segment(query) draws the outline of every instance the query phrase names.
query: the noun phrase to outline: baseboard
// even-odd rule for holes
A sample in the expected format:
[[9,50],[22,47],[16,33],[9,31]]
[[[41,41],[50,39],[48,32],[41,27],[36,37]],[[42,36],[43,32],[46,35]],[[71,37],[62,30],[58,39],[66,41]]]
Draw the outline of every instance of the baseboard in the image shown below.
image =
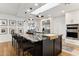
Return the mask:
[[11,40],[0,40],[0,43],[9,42],[13,41]]

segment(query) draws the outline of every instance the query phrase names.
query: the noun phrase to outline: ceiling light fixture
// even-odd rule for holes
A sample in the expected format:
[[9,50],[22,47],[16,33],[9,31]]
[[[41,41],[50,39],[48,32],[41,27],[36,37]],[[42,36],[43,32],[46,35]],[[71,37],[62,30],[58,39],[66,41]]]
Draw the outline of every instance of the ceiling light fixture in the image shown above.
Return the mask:
[[60,11],[63,13],[65,13],[65,10]]
[[40,17],[45,17],[43,15]]
[[25,14],[27,13],[26,11]]
[[38,6],[38,3],[33,4],[36,6]]
[[41,17],[41,15],[38,16]]
[[41,15],[37,15],[36,17],[40,18],[45,16]]
[[50,9],[55,7],[60,4],[58,3],[50,3],[46,4],[32,12],[31,13],[31,14],[38,15],[38,14]]
[[29,9],[32,10],[32,8]]
[[30,12],[29,8],[27,11]]

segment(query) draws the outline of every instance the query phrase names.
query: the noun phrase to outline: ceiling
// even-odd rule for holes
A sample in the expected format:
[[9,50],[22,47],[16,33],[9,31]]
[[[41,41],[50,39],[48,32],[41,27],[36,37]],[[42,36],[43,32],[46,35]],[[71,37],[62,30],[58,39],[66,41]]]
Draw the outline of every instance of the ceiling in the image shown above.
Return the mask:
[[[28,17],[29,15],[28,16],[29,12],[27,12],[28,9],[31,8],[33,9],[30,11],[31,12],[39,8],[44,5],[46,4],[44,3],[37,3],[40,5],[36,6],[33,4],[35,3],[0,3],[0,14],[5,14],[14,15],[20,17]],[[41,13],[41,15],[48,16],[55,16],[53,17],[57,16],[64,15],[65,12],[76,11],[74,10],[79,10],[79,3],[62,3],[57,6],[46,11]],[[25,13],[26,12],[26,15]]]
[[[28,10],[28,9],[32,8],[31,12],[45,4],[46,3],[39,3],[39,5],[37,6],[33,5],[36,3],[0,3],[0,14],[5,14],[14,15],[19,17],[23,17],[27,16],[27,13],[30,13],[26,11]],[[24,13],[26,12],[26,14]]]
[[65,13],[75,11],[79,10],[79,3],[61,3],[61,4],[55,7],[56,8],[51,8],[51,9],[46,11],[42,13],[41,14],[41,15],[45,15],[46,17],[49,16],[57,17],[58,16],[65,15]]
[[20,4],[7,3],[0,3],[0,13],[7,14],[15,15],[16,14]]

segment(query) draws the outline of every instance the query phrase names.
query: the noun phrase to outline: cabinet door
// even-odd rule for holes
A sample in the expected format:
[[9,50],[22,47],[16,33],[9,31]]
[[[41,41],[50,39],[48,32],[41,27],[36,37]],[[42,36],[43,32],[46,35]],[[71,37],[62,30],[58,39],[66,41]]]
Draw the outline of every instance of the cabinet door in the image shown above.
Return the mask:
[[66,18],[65,22],[66,20],[66,24],[72,24],[73,22],[73,21],[72,17],[70,13],[66,13],[65,20]]
[[62,50],[62,39],[60,35],[59,38],[55,40],[54,41],[54,55],[57,56]]
[[34,51],[34,56],[42,56],[43,52],[42,54],[42,45],[37,45],[39,46],[35,46]]
[[43,43],[43,55],[46,56],[52,56],[53,54],[53,41],[51,40],[44,40]]

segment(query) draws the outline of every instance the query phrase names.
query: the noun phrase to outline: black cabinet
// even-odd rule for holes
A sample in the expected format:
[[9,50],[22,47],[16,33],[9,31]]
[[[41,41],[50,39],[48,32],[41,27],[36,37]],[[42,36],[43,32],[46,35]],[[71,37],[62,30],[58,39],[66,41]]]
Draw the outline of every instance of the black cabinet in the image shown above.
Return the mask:
[[61,35],[59,36],[58,37],[58,38],[50,40],[47,38],[47,39],[43,41],[43,56],[56,56],[62,52],[62,35]]
[[58,39],[54,40],[54,56],[55,56],[62,52],[62,38],[63,37],[59,36]]
[[43,55],[45,56],[49,56],[53,55],[53,48],[54,50],[53,46],[54,48],[53,44],[53,40],[44,40],[43,43]]
[[[34,43],[30,42],[32,43],[33,47],[27,50],[25,51],[27,51],[33,56],[56,56],[60,53],[62,52],[62,36],[60,36],[62,35],[58,36],[58,38],[50,40],[46,37],[46,39],[36,42],[32,42]],[[15,43],[15,39],[12,40],[13,46]],[[16,43],[18,43],[17,41]],[[29,44],[30,44],[30,43],[29,42]]]
[[42,43],[37,45],[38,46],[35,46],[33,51],[32,54],[34,56],[55,56],[59,55],[62,51],[62,36],[60,36],[56,39],[49,40],[47,37],[47,39],[42,41]]

